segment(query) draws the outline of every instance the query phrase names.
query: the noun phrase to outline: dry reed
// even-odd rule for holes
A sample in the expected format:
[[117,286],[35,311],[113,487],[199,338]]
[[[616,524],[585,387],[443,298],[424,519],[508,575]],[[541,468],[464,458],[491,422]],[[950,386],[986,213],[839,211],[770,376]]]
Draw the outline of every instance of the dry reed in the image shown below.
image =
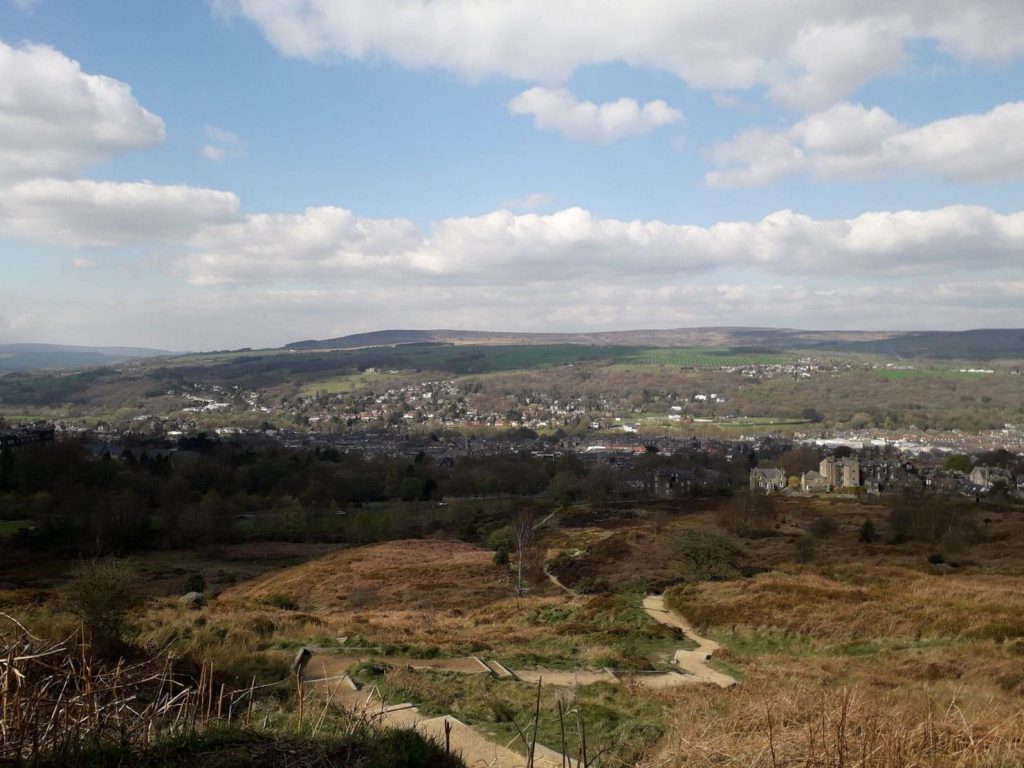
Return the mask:
[[43,761],[59,764],[70,764],[84,750],[111,746],[132,746],[145,750],[155,739],[201,731],[222,713],[227,693],[214,683],[213,667],[204,663],[197,679],[176,674],[169,657],[130,665],[122,660],[112,665],[96,661],[75,636],[59,642],[43,641],[24,632],[17,639],[0,641],[0,763],[24,761],[33,764]]

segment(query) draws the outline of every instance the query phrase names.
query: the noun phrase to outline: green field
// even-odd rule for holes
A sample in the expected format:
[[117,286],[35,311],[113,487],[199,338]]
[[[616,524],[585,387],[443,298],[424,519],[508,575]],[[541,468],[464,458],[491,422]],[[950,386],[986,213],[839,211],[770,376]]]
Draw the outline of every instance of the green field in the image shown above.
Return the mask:
[[642,365],[663,365],[694,368],[712,368],[745,366],[763,364],[780,364],[787,361],[787,357],[781,353],[761,352],[741,352],[732,349],[708,347],[694,347],[690,348],[655,348],[641,349],[620,361]]
[[954,369],[929,368],[931,369],[876,369],[876,373],[883,378],[894,381],[919,378],[930,378],[974,380],[997,375],[993,374],[962,372]]

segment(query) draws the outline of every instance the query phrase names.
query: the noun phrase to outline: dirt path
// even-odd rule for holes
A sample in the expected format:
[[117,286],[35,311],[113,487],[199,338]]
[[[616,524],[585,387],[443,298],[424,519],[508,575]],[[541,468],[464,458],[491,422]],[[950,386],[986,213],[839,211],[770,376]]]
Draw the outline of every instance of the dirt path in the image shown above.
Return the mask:
[[555,575],[548,570],[545,565],[544,573],[552,584],[565,593],[572,596],[576,596],[576,592],[562,583]]
[[[643,601],[643,606],[647,614],[656,621],[681,631],[698,646],[693,650],[678,649],[675,653],[671,662],[686,674],[671,671],[666,673],[645,674],[641,673],[633,676],[633,680],[644,687],[661,688],[697,683],[710,683],[723,688],[732,687],[738,683],[735,679],[711,668],[707,663],[721,647],[717,642],[700,636],[686,618],[666,607],[663,596],[646,596]],[[592,682],[618,682],[616,675],[607,669],[602,671],[559,672],[544,671],[544,680],[556,685],[588,684]],[[556,576],[545,568],[545,573],[551,583],[568,594],[576,596],[576,592],[562,583]],[[541,671],[515,670],[516,676],[523,680],[534,682]]]
[[[413,728],[441,743],[445,741],[445,722],[450,726],[450,743],[470,768],[520,768],[525,765],[525,758],[504,745],[494,742],[486,735],[451,716],[427,717],[412,703],[388,704],[380,698],[375,689],[361,690],[346,674],[348,669],[367,657],[318,655],[306,670],[305,679],[308,684],[324,686],[323,690],[331,692],[335,701],[363,713],[389,728]],[[627,680],[651,688],[664,688],[682,685],[708,683],[727,689],[737,684],[735,679],[711,668],[707,663],[720,648],[719,644],[698,634],[690,622],[681,615],[667,608],[663,596],[646,596],[642,607],[653,620],[681,631],[698,646],[696,650],[677,649],[671,662],[681,671],[629,675]],[[474,656],[460,659],[430,660],[403,658],[386,658],[381,660],[392,665],[404,665],[415,669],[515,677],[530,684],[541,679],[548,685],[573,687],[599,682],[622,682],[611,670],[562,671],[539,669],[510,671],[496,661],[486,662]],[[539,746],[534,765],[538,768],[563,768],[562,755]],[[571,592],[552,575],[548,577],[562,589]]]
[[648,615],[656,621],[680,630],[699,647],[694,650],[677,650],[673,658],[673,663],[686,672],[704,682],[711,683],[723,688],[732,687],[738,683],[735,679],[711,668],[707,663],[715,652],[722,648],[719,644],[698,634],[690,622],[681,615],[666,608],[663,596],[646,596],[643,602],[643,606]]
[[[307,668],[305,683],[321,687],[325,693],[330,691],[332,701],[348,709],[357,711],[383,727],[413,729],[441,744],[446,742],[446,722],[450,728],[448,735],[452,751],[458,753],[469,768],[524,768],[527,759],[506,745],[493,741],[486,735],[450,715],[438,716],[425,716],[416,705],[408,703],[388,704],[382,700],[375,687],[361,690],[346,674],[340,678],[321,676],[322,673]],[[537,744],[534,763],[535,768],[564,768],[561,754]],[[326,663],[321,670],[329,669]],[[567,764],[575,765],[570,759]]]

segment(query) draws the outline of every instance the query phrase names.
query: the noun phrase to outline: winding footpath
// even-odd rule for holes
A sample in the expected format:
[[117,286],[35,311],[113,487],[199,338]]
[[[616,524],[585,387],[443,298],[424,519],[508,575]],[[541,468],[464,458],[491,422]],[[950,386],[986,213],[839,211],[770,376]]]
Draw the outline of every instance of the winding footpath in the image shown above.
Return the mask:
[[[444,744],[447,726],[451,745],[471,768],[520,768],[525,758],[505,745],[497,744],[486,734],[450,716],[428,717],[411,703],[388,704],[382,700],[375,687],[363,691],[347,674],[348,669],[359,661],[358,657],[319,657],[305,671],[304,682],[327,687],[331,700],[351,710],[361,712],[383,726],[391,728],[412,728]],[[650,689],[692,684],[712,684],[724,689],[738,684],[735,679],[708,666],[713,654],[721,648],[719,644],[698,634],[686,618],[666,607],[664,596],[646,596],[642,601],[645,612],[655,621],[681,631],[698,646],[695,650],[677,649],[670,662],[679,670],[634,675],[628,678]],[[602,682],[619,683],[621,679],[609,670],[579,670],[572,672],[545,669],[509,670],[497,661],[471,657],[464,659],[428,660],[390,658],[385,660],[392,665],[403,665],[415,669],[492,675],[532,683],[542,680],[544,684],[556,686],[573,686]],[[550,749],[537,745],[535,768],[562,768],[575,762]],[[560,588],[573,595],[572,590],[559,583]],[[548,577],[557,584],[556,578],[549,572]]]
[[712,669],[707,662],[711,660],[713,653],[721,649],[719,644],[698,634],[690,622],[681,615],[667,608],[665,604],[664,596],[646,596],[643,601],[644,610],[654,620],[681,631],[698,646],[695,650],[677,649],[671,662],[694,678],[696,682],[704,682],[716,685],[722,688],[728,688],[737,684],[737,680],[730,676]]

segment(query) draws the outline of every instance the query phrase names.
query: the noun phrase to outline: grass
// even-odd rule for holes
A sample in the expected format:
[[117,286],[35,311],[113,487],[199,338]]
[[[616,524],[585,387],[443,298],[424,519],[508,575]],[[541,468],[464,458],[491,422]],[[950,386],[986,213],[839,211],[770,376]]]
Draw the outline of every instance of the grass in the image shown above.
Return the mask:
[[[517,722],[524,730],[533,719],[537,690],[535,686],[514,681],[447,673],[420,673],[398,669],[366,676],[365,681],[377,684],[388,701],[415,701],[427,716],[449,714],[494,736],[496,741],[522,751],[524,745],[517,738]],[[664,734],[663,709],[656,701],[638,691],[631,691],[629,696],[623,696],[621,686],[597,683],[574,691],[542,686],[541,697],[541,714],[538,732],[538,742],[556,750],[561,748],[562,732],[557,713],[557,702],[582,717],[590,742],[589,754],[608,748],[619,765],[631,765],[650,752]],[[579,727],[574,717],[568,724],[570,746],[576,743],[574,731]]]
[[[682,642],[639,610],[640,594],[670,585],[668,602],[723,646],[712,664],[742,682],[729,692],[702,685],[660,690],[596,684],[573,691],[544,689],[540,742],[557,749],[561,738],[554,709],[558,698],[582,711],[593,745],[615,745],[626,764],[707,768],[729,764],[747,766],[1001,768],[1020,765],[1024,754],[1024,595],[1024,518],[1019,509],[978,507],[985,538],[960,555],[957,570],[940,577],[926,565],[934,545],[912,541],[899,545],[859,543],[858,530],[868,516],[885,537],[887,501],[779,500],[781,527],[765,538],[736,540],[716,528],[714,500],[687,501],[657,527],[640,509],[575,528],[568,521],[544,534],[552,566],[564,565],[566,576],[606,581],[607,592],[573,597],[556,592],[541,581],[526,598],[514,598],[510,571],[494,565],[490,550],[444,539],[401,541],[336,551],[294,566],[288,558],[308,557],[325,549],[245,549],[189,553],[179,559],[181,570],[231,571],[237,583],[215,580],[220,593],[203,612],[183,609],[173,597],[154,597],[136,623],[135,639],[147,648],[170,648],[182,657],[211,660],[219,674],[247,685],[253,675],[270,683],[282,679],[297,646],[315,646],[315,664],[351,655],[373,662],[357,669],[362,681],[381,685],[389,701],[414,701],[428,714],[451,714],[509,742],[531,717],[535,689],[526,684],[478,675],[410,671],[399,658],[390,668],[380,657],[440,658],[478,655],[516,668],[651,667]],[[793,563],[793,542],[823,513],[836,520],[836,531],[817,541],[816,560],[807,566]],[[183,579],[168,552],[137,565],[155,596]],[[69,628],[53,607],[28,602],[15,612],[37,632],[56,633]],[[285,701],[269,696],[259,711],[277,730],[293,722]]]
[[[326,636],[349,636],[351,645],[376,648],[380,655],[420,657],[482,655],[519,668],[542,666],[565,669],[587,666],[611,666],[621,669],[647,669],[656,665],[668,640],[677,640],[674,632],[652,621],[641,609],[638,593],[572,597],[557,592],[542,578],[526,598],[515,597],[511,570],[493,564],[493,552],[458,541],[416,540],[391,542],[343,551],[284,571],[272,573],[225,591],[212,609],[240,615],[268,605],[268,600],[290,599],[299,610],[298,615],[314,615],[324,626],[310,626],[306,631]],[[175,626],[175,617],[161,613],[153,618],[155,624]]]
[[177,668],[172,657],[157,657],[141,663],[104,663],[93,658],[74,638],[54,644],[39,640],[20,627],[4,624],[0,631],[0,761],[2,765],[163,768],[171,766],[217,768],[232,766],[278,766],[283,758],[290,766],[340,765],[369,768],[388,768],[399,765],[414,768],[460,768],[464,764],[437,744],[412,731],[380,731],[356,713],[312,705],[317,716],[302,718],[302,701],[271,703],[263,696],[259,708],[271,706],[278,729],[268,729],[272,712],[265,712],[262,727],[253,723],[251,698],[238,697],[248,686],[234,692],[227,689],[208,664],[203,664],[197,677]]
[[[873,580],[859,584],[812,571],[771,572],[744,581],[710,582],[694,586],[672,588],[667,596],[670,604],[700,626],[723,628],[739,625],[755,628],[769,626],[801,636],[855,642],[880,638],[927,638],[960,637],[984,640],[1024,637],[1024,599],[1017,576],[948,575],[940,576],[896,567],[873,571]],[[861,569],[845,574],[855,577]]]
[[345,394],[354,392],[380,389],[405,380],[409,377],[399,374],[364,373],[348,374],[311,381],[303,384],[298,393],[301,396],[314,396],[321,392],[332,394]]
[[786,362],[790,357],[777,353],[738,352],[727,348],[703,347],[689,348],[652,348],[640,350],[618,361],[622,363],[644,365],[664,365],[694,368],[712,368],[748,366],[762,364],[780,364]]
[[[279,768],[282,764],[295,768],[321,768],[325,766],[343,766],[354,768],[392,768],[397,765],[412,768],[462,768],[464,764],[456,757],[446,755],[442,747],[411,730],[370,732],[340,738],[308,739],[288,734],[235,729],[215,729],[202,734],[171,739],[143,752],[129,747],[111,747],[90,750],[78,756],[75,764],[80,768],[232,768],[236,767]],[[44,763],[39,764],[45,768],[63,768],[64,763]]]
[[[936,368],[929,368],[925,369],[877,369],[873,372],[883,378],[894,381],[923,378],[931,378],[953,380],[974,380],[998,374],[990,374],[963,372],[954,369]],[[978,367],[975,363],[973,367]]]

